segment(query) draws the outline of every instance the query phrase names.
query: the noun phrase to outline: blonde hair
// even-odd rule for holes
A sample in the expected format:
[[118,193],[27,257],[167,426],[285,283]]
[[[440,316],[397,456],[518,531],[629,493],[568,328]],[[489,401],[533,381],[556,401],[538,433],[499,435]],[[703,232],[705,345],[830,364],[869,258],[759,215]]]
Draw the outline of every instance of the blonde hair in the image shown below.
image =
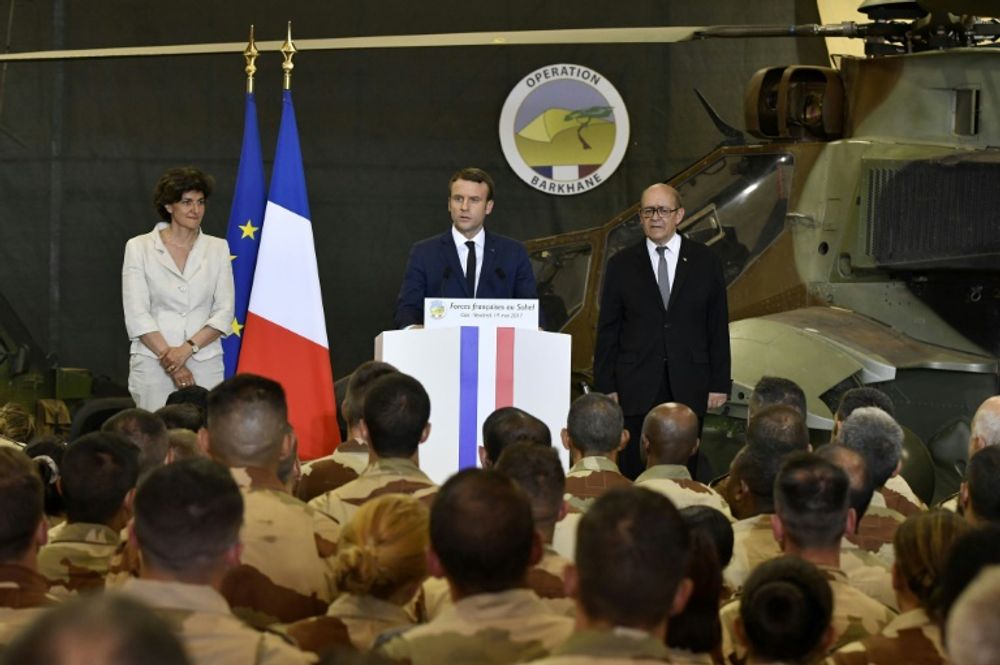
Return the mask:
[[899,525],[893,540],[896,566],[902,578],[923,607],[933,615],[938,604],[937,596],[940,592],[941,580],[950,551],[955,541],[970,528],[965,519],[951,511],[936,509],[911,516]]
[[16,402],[9,402],[0,408],[0,436],[21,443],[28,443],[35,436],[35,418],[25,406]]
[[407,585],[421,582],[427,575],[425,555],[429,538],[429,513],[426,507],[413,497],[399,494],[388,494],[364,503],[342,531],[336,565],[336,584],[341,591],[359,595],[369,595],[385,600]]

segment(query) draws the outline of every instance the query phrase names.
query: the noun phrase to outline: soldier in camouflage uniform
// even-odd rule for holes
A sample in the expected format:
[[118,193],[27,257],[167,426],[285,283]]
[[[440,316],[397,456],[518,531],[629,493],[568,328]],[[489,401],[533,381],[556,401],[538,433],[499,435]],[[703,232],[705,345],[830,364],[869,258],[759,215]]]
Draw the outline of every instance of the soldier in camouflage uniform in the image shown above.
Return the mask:
[[978,452],[970,460],[966,469],[966,480],[960,485],[960,500],[964,517],[971,524],[978,526],[994,523],[1000,523],[1000,447],[989,447]]
[[646,470],[635,479],[635,485],[663,493],[679,509],[694,505],[704,505],[717,509],[732,520],[728,504],[719,494],[707,486],[692,479],[686,464],[688,459],[697,452],[699,441],[699,424],[697,416],[688,406],[675,403],[667,403],[656,406],[647,414],[643,423],[641,445],[646,457]]
[[368,361],[363,363],[352,373],[342,405],[341,411],[348,429],[347,440],[341,443],[331,455],[312,460],[302,466],[302,473],[296,495],[305,502],[336,489],[356,479],[369,464],[370,449],[361,428],[364,401],[369,387],[374,381],[382,376],[398,371],[390,364],[378,361]]
[[665,644],[670,616],[682,611],[692,590],[691,581],[683,577],[690,551],[689,533],[676,508],[659,493],[635,487],[614,489],[600,497],[580,521],[575,564],[569,571],[569,581],[577,607],[577,625],[573,635],[549,656],[536,662],[545,665],[605,665],[645,662],[678,663],[707,662],[697,657],[670,652]]
[[[849,481],[842,469],[813,453],[795,453],[787,458],[776,479],[774,493],[775,518],[773,522],[775,539],[780,542],[784,553],[798,556],[816,565],[828,579],[833,593],[834,603],[832,626],[835,634],[833,648],[878,633],[895,615],[889,608],[854,588],[840,567],[841,541],[847,527],[853,527],[853,512],[849,510]],[[742,650],[733,640],[735,620],[740,611],[740,599],[727,604],[721,611],[724,631],[724,654],[734,663],[733,655],[743,658]]]
[[1000,606],[1000,569],[993,567],[982,572],[970,585],[960,597],[947,616],[948,652],[951,665],[992,665],[1000,661],[1000,624],[996,607]]
[[292,436],[288,421],[284,391],[278,383],[255,375],[241,374],[227,380],[212,390],[208,398],[207,428],[200,431],[200,440],[212,458],[228,467],[243,496],[245,508],[241,539],[243,546],[240,565],[228,571],[221,589],[234,612],[252,625],[260,627],[322,614],[334,597],[333,564],[338,534],[337,524],[289,494],[277,476],[278,461],[291,451]]
[[120,411],[103,423],[101,431],[120,434],[124,436],[139,449],[139,476],[143,476],[165,463],[170,444],[166,426],[158,416],[143,409],[135,408]]
[[[969,460],[982,449],[993,446],[1000,446],[1000,396],[994,396],[985,400],[978,408],[971,422],[968,455]],[[961,514],[962,510],[958,491],[956,493],[942,501],[939,505],[943,508]]]
[[897,532],[894,543],[896,554],[896,591],[901,614],[893,619],[879,634],[844,646],[831,656],[827,665],[894,665],[898,663],[919,663],[929,665],[942,665],[945,661],[940,628],[930,614],[938,614],[935,600],[947,558],[955,541],[970,528],[961,517],[947,511],[938,510],[916,515],[907,519]]
[[47,606],[57,601],[50,595],[47,582],[37,571],[37,552],[46,539],[46,524],[43,512],[43,486],[35,465],[24,453],[13,447],[0,446],[0,503],[4,508],[4,519],[0,521],[0,648],[7,644]]
[[145,478],[136,494],[134,531],[142,556],[141,578],[128,580],[122,588],[123,593],[152,607],[182,639],[194,665],[241,665],[246,663],[284,665],[306,664],[314,660],[275,634],[255,631],[233,615],[225,599],[218,591],[227,570],[238,564],[241,550],[239,537],[244,506],[240,490],[225,467],[206,458],[180,461],[157,469]]
[[68,446],[63,458],[60,485],[66,508],[67,522],[54,528],[49,535],[49,541],[38,554],[39,572],[49,580],[54,594],[63,597],[78,593],[103,589],[110,562],[120,541],[119,533],[129,521],[131,497],[138,476],[140,450],[121,434],[106,432],[93,432],[78,439]]
[[552,447],[551,433],[547,425],[541,420],[517,407],[510,406],[497,409],[484,420],[482,428],[482,436],[483,444],[478,450],[481,467],[487,469],[495,465],[506,448],[518,442],[534,443],[543,446]]
[[566,500],[572,510],[584,513],[597,497],[615,487],[630,486],[632,482],[621,473],[616,463],[619,452],[627,445],[629,435],[624,426],[624,419],[620,406],[608,397],[594,392],[577,398],[571,405],[566,426],[561,432],[563,446],[569,451],[572,466],[566,477]]
[[348,523],[359,507],[370,499],[389,493],[409,494],[429,503],[438,487],[416,464],[418,447],[429,435],[430,400],[423,386],[411,376],[396,372],[381,377],[372,383],[364,400],[362,429],[372,448],[372,462],[358,478],[337,489],[314,498],[309,505],[327,515],[340,525]]
[[528,570],[541,556],[541,542],[534,528],[529,501],[508,478],[494,471],[468,469],[453,476],[442,487],[431,508],[429,561],[432,574],[447,577],[454,604],[428,623],[411,629],[387,641],[376,650],[395,661],[412,665],[470,665],[515,663],[544,656],[569,636],[573,627],[573,619],[553,613],[532,590],[525,588]]
[[557,553],[552,547],[552,541],[557,521],[566,514],[563,494],[565,487],[565,476],[560,458],[554,449],[529,442],[521,442],[509,446],[500,457],[495,468],[515,482],[530,499],[535,527],[542,539],[544,547],[542,559],[528,571],[528,586],[544,599],[557,611],[572,616],[573,604],[567,597],[564,581],[564,571],[571,562]]

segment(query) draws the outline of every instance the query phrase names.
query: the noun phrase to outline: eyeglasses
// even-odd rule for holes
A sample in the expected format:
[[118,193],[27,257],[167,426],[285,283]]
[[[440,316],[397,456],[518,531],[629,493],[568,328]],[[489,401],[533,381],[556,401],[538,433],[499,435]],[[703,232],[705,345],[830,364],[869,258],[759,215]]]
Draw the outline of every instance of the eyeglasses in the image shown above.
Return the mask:
[[664,207],[648,207],[640,209],[640,214],[643,219],[650,219],[658,215],[662,218],[666,218],[681,208],[679,206],[673,209]]

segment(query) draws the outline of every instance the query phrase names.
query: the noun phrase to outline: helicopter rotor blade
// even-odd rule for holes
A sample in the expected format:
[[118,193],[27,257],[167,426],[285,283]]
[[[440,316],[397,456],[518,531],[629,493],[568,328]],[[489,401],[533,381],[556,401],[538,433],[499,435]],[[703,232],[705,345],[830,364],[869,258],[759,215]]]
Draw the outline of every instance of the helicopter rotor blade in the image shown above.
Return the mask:
[[994,0],[917,0],[917,4],[924,9],[931,12],[946,12],[958,15],[970,15],[984,17],[1000,17],[1000,5]]

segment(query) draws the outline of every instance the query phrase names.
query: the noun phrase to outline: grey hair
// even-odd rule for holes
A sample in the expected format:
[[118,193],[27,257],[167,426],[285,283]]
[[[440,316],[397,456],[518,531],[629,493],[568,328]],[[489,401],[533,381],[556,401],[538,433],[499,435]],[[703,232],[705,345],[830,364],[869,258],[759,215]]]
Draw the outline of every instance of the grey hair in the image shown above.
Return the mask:
[[986,569],[976,577],[974,581],[960,596],[949,614],[947,623],[948,651],[954,662],[959,665],[985,665],[996,662],[1000,654],[1000,617],[995,610],[1000,599],[1000,567],[993,566]]
[[839,442],[863,455],[876,488],[882,487],[891,476],[901,459],[904,434],[902,428],[889,414],[877,407],[862,407],[854,410],[844,422],[839,432]]
[[980,438],[986,446],[1000,445],[1000,396],[994,396],[985,400],[976,412],[971,424],[971,432],[972,436]]

